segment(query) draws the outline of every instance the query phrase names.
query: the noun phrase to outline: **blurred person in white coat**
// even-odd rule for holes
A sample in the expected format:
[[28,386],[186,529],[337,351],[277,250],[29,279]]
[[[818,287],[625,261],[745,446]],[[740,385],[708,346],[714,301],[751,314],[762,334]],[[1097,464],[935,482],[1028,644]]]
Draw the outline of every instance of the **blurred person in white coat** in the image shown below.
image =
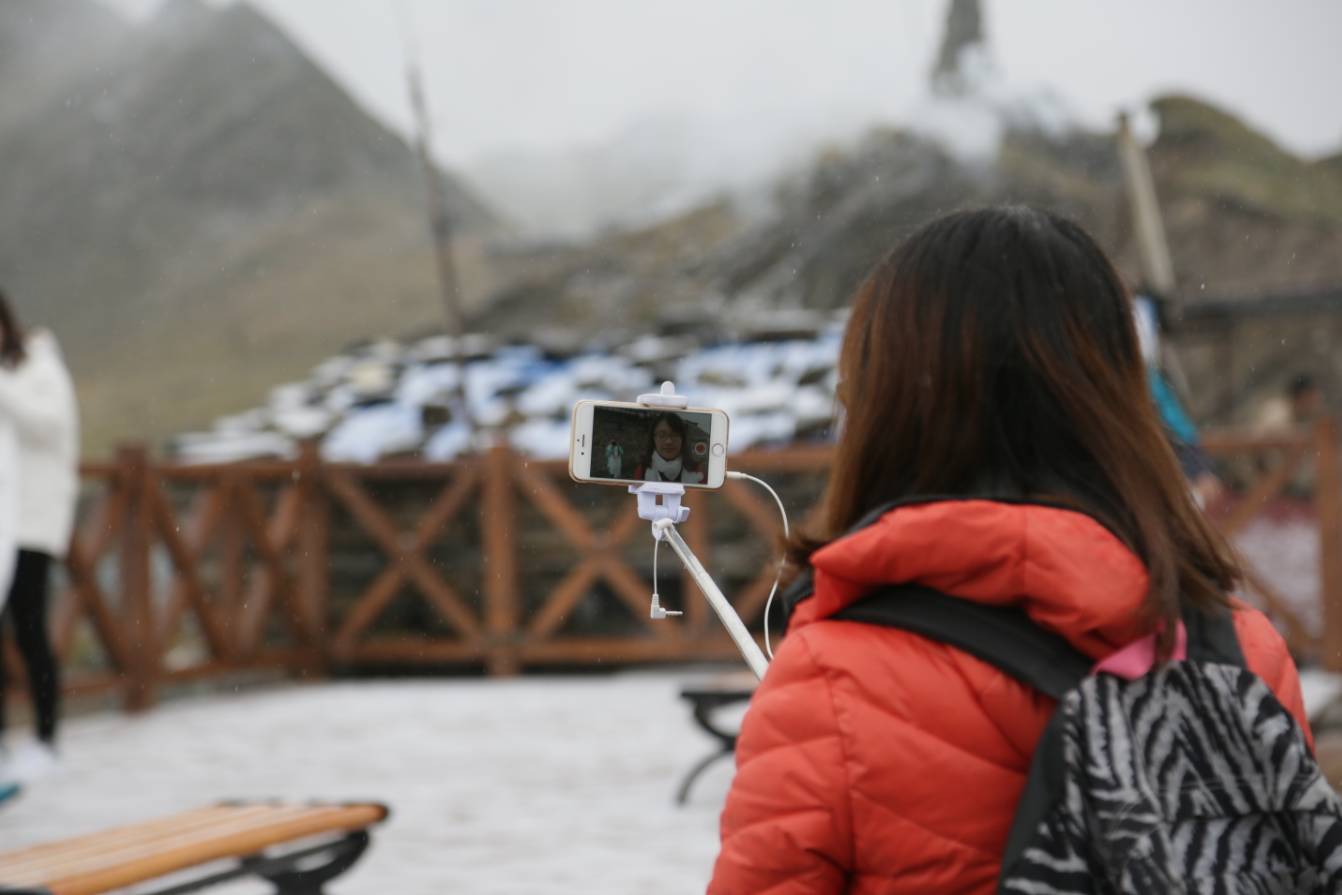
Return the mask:
[[[31,779],[56,767],[55,745],[59,708],[60,676],[47,625],[48,586],[51,562],[65,555],[72,529],[78,488],[78,418],[73,386],[54,335],[42,330],[23,331],[4,295],[0,292],[0,415],[11,429],[17,462],[8,465],[16,480],[13,537],[17,550],[5,550],[13,562],[13,575],[0,624],[0,634],[12,628],[26,670],[35,717],[36,739],[6,755],[0,769],[0,782]],[[0,699],[0,735],[5,729],[4,701]],[[0,662],[0,693],[5,689],[4,668]]]

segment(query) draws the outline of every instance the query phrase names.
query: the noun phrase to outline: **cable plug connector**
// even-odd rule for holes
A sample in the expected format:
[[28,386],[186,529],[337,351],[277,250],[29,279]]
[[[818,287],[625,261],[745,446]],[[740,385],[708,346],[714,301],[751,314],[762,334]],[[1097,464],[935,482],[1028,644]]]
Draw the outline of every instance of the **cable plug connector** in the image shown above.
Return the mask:
[[659,595],[654,591],[651,596],[650,618],[654,620],[659,620],[683,615],[683,611],[665,610],[660,604]]

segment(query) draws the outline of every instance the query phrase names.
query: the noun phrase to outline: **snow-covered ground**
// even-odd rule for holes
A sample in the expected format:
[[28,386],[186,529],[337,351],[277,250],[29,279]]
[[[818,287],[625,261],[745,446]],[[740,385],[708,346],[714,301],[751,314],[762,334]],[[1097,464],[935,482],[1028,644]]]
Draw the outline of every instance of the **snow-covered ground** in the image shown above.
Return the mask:
[[[373,846],[356,868],[329,887],[333,895],[545,894],[550,895],[677,895],[704,891],[716,852],[718,814],[732,775],[730,761],[721,761],[699,780],[686,807],[672,804],[676,786],[693,763],[717,745],[694,725],[677,689],[710,673],[665,670],[598,677],[387,681],[288,686],[244,694],[170,703],[140,718],[113,713],[71,719],[63,734],[63,766],[56,776],[37,782],[0,812],[0,843],[7,850],[232,799],[378,800],[391,806],[392,818],[374,833]],[[1306,697],[1315,709],[1339,693],[1339,678],[1314,674],[1306,682]],[[258,895],[272,890],[253,879],[212,890],[223,895]]]
[[[716,852],[718,813],[731,778],[731,763],[723,760],[699,780],[687,806],[672,804],[682,774],[717,744],[695,726],[677,689],[705,673],[679,669],[601,677],[530,678],[509,680],[407,680],[307,685],[170,703],[142,717],[106,714],[69,720],[63,733],[63,768],[0,811],[0,843],[10,849],[230,799],[379,800],[391,806],[392,818],[374,833],[372,848],[352,871],[330,886],[334,895],[417,895],[514,893],[644,895],[704,891]],[[254,880],[213,891],[234,895],[271,891]]]

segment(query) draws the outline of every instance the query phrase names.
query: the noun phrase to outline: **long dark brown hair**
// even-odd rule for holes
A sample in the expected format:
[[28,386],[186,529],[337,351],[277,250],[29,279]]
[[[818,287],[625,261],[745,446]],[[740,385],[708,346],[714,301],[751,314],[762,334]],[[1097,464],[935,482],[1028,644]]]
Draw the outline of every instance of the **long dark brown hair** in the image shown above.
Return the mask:
[[791,561],[803,565],[814,550],[845,532],[870,511],[890,501],[917,496],[1009,495],[1064,503],[1097,518],[1141,558],[1148,571],[1147,622],[1160,633],[1161,654],[1169,655],[1182,598],[1202,607],[1224,606],[1239,574],[1233,553],[1196,508],[1150,397],[1134,325],[1131,298],[1105,254],[1081,227],[1061,217],[1029,208],[1008,207],[952,213],[921,228],[879,264],[857,291],[841,348],[839,398],[845,414],[819,524],[788,544]]
[[24,343],[24,335],[6,295],[0,289],[0,366],[11,368],[16,367],[26,359],[26,351]]

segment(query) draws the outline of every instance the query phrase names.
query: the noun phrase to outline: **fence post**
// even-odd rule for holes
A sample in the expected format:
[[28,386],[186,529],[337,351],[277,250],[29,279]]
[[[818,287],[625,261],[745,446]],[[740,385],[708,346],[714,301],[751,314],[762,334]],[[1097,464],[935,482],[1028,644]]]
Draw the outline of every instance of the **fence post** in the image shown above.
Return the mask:
[[329,667],[330,651],[327,626],[330,594],[330,510],[323,484],[320,452],[316,441],[303,441],[298,462],[298,484],[301,499],[298,538],[298,589],[305,616],[305,625],[313,636],[315,654],[305,661],[305,671],[317,675],[324,675]]
[[1320,595],[1324,630],[1322,639],[1323,665],[1328,671],[1342,671],[1342,469],[1340,465],[1337,422],[1329,417],[1316,423],[1314,434],[1316,473],[1316,496],[1320,544]]
[[486,662],[488,673],[497,676],[515,675],[521,669],[516,646],[519,627],[518,587],[515,544],[516,511],[511,466],[517,459],[506,445],[495,445],[484,456],[481,532],[483,540],[485,617],[488,640]]
[[126,710],[133,712],[144,711],[152,705],[161,670],[161,658],[153,600],[150,564],[151,522],[146,497],[150,469],[146,447],[136,444],[118,448],[118,477],[126,495],[126,520],[121,540],[119,562],[122,612],[127,624],[126,641],[129,663],[125,700]]

